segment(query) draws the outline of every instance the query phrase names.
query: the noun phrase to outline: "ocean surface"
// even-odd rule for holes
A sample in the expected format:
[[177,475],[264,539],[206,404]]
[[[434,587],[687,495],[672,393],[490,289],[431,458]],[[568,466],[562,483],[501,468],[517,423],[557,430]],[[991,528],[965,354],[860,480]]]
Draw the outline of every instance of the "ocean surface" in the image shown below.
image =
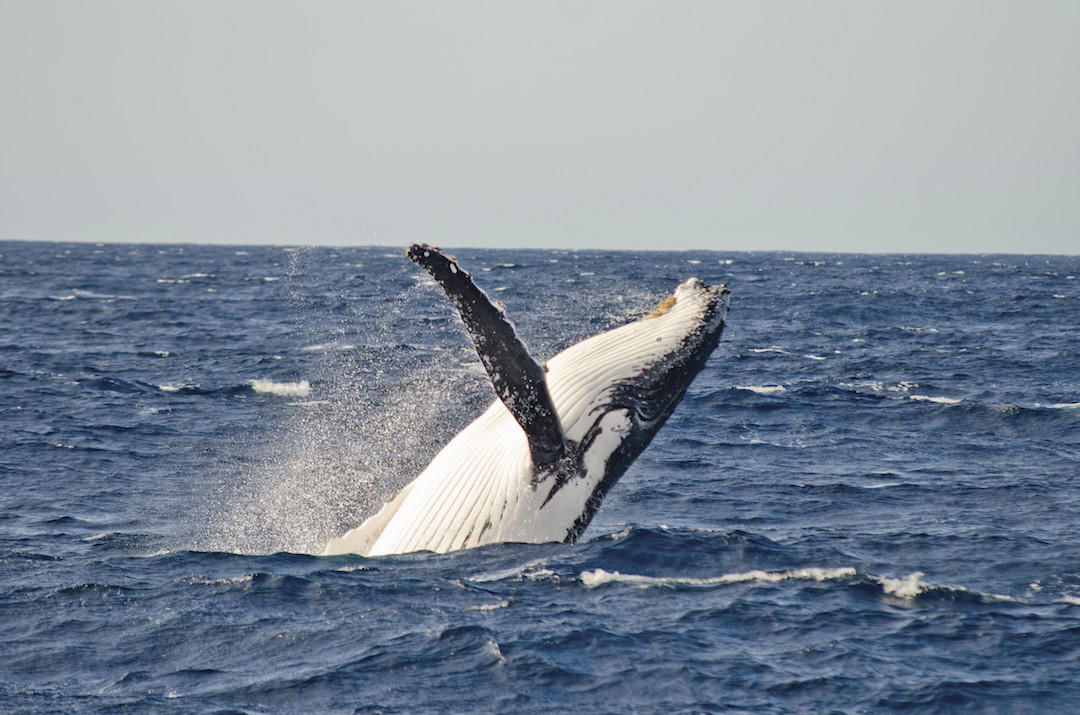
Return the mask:
[[691,274],[733,290],[728,326],[719,346],[668,423],[610,494],[579,544],[495,545],[443,555],[423,553],[377,558],[316,556],[327,540],[362,522],[493,398],[479,363],[443,293],[396,247],[332,249],[0,242],[0,712],[936,712],[1075,713],[1080,701],[1080,258],[1039,256],[841,255],[737,252],[455,251],[480,284],[504,305],[538,358],[644,313]]

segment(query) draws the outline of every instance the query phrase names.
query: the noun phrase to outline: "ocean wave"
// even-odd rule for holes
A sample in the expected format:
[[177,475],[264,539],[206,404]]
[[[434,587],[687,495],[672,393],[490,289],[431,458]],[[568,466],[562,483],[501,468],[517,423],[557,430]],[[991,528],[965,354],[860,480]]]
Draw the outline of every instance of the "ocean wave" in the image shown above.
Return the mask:
[[276,382],[266,379],[253,379],[248,383],[255,392],[285,397],[296,397],[303,398],[309,396],[311,391],[311,386],[308,380],[301,380],[297,382]]
[[760,386],[750,385],[735,385],[733,389],[749,391],[761,395],[767,395],[785,391],[787,389],[782,385],[764,385]]
[[523,564],[515,565],[490,572],[471,575],[467,580],[474,583],[485,583],[501,581],[519,581],[523,580],[534,581],[556,579],[557,575],[553,570],[547,567],[547,556],[542,558],[532,559]]
[[187,583],[195,585],[229,586],[243,584],[252,582],[259,578],[266,578],[265,574],[253,573],[244,574],[237,576],[217,578],[209,578],[199,575],[195,575],[186,579]]
[[[1051,300],[1076,279],[1041,283],[1046,259],[1008,259],[998,271],[972,257],[846,257],[839,271],[832,257],[741,253],[727,269],[710,253],[476,252],[482,265],[514,261],[521,269],[485,273],[538,356],[632,315],[637,296],[666,294],[694,257],[708,282],[727,280],[735,294],[730,329],[666,426],[616,487],[578,544],[497,544],[450,554],[326,557],[278,551],[316,549],[380,505],[390,486],[414,475],[461,422],[492,399],[486,377],[441,290],[415,289],[416,270],[397,249],[171,248],[69,246],[81,265],[56,264],[52,245],[0,243],[0,304],[10,328],[0,351],[4,430],[0,613],[4,659],[0,711],[208,710],[441,712],[480,703],[497,710],[825,712],[829,711],[1071,711],[1080,692],[1069,657],[1080,633],[1080,546],[1075,529],[1080,356],[1074,336],[1080,300]],[[405,444],[381,424],[387,414],[412,426]],[[1076,258],[1051,259],[1060,275],[1080,276]],[[192,285],[157,285],[158,277]]]
[[901,393],[907,393],[911,390],[920,386],[917,382],[905,380],[894,383],[889,383],[879,380],[865,380],[857,382],[843,382],[837,383],[838,387],[850,389],[856,392],[864,390],[868,390],[875,393],[892,392]]
[[938,404],[945,404],[949,405],[958,404],[964,401],[960,398],[952,398],[941,396],[933,396],[914,394],[916,395],[908,395],[906,399],[919,402],[930,402]]
[[108,392],[119,393],[137,393],[146,392],[154,390],[157,386],[152,385],[138,381],[134,381],[108,376],[105,376],[77,382],[81,387]]
[[617,571],[608,571],[601,569],[580,572],[579,578],[586,587],[593,588],[611,583],[627,583],[647,587],[663,587],[686,586],[696,587],[749,582],[774,583],[791,580],[807,580],[820,582],[831,580],[851,578],[857,573],[853,567],[825,568],[813,567],[781,571],[772,571],[754,570],[746,572],[726,574],[714,577],[655,577],[633,574],[624,574]]
[[[137,296],[118,294],[99,293],[91,291],[78,289],[74,289],[71,293],[75,298],[102,300],[108,302],[119,300],[138,300]],[[60,300],[69,300],[66,297]]]
[[486,612],[500,609],[508,607],[510,604],[510,600],[502,600],[494,603],[487,603],[479,604],[467,607],[467,610],[473,611]]
[[1074,403],[1063,403],[1045,404],[1035,403],[1033,407],[1042,409],[1063,410],[1080,410],[1080,402],[1076,402]]
[[305,398],[311,395],[311,383],[305,379],[294,382],[278,382],[268,379],[252,379],[244,383],[217,387],[206,387],[192,383],[163,383],[152,386],[159,391],[171,394],[214,396],[226,396],[241,395],[251,392],[279,397],[300,398]]
[[1022,599],[1007,595],[973,590],[957,585],[945,585],[930,583],[924,580],[925,573],[915,571],[901,578],[867,575],[869,580],[879,585],[885,595],[908,601],[912,601],[922,596],[940,596],[948,598],[969,598],[982,602],[1023,603]]
[[328,343],[321,343],[319,344],[308,345],[300,348],[301,352],[317,352],[340,351],[346,351],[355,349],[356,346],[348,344]]
[[859,573],[853,566],[839,567],[809,567],[779,570],[753,570],[729,573],[711,577],[693,576],[654,576],[606,570],[602,568],[581,571],[578,577],[582,584],[591,589],[611,584],[625,584],[648,588],[698,588],[747,583],[774,584],[791,581],[826,582],[848,582],[852,585],[871,584],[884,596],[910,602],[926,597],[953,600],[970,600],[981,603],[1024,603],[1023,599],[1008,595],[975,590],[962,586],[930,583],[923,579],[925,574],[917,571],[900,578]]

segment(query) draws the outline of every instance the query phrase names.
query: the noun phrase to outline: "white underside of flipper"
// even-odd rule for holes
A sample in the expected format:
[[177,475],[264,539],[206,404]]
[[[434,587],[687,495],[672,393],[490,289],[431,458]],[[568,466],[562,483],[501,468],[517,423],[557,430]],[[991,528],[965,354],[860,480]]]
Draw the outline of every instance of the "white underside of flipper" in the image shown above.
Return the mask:
[[[611,396],[618,386],[632,380],[676,351],[689,333],[701,329],[709,298],[702,283],[693,278],[676,288],[674,304],[656,314],[598,335],[571,346],[548,361],[546,381],[566,438],[579,443],[595,425],[600,431],[582,456],[582,471],[569,480],[548,501],[552,481],[535,482],[527,437],[507,408],[498,400],[447,444],[420,475],[379,512],[343,536],[330,541],[324,555],[355,553],[372,556],[426,550],[441,552],[499,542],[543,542],[564,540],[605,474],[607,460],[631,430],[631,416],[625,408],[612,409]],[[726,311],[721,310],[714,320],[721,321]]]

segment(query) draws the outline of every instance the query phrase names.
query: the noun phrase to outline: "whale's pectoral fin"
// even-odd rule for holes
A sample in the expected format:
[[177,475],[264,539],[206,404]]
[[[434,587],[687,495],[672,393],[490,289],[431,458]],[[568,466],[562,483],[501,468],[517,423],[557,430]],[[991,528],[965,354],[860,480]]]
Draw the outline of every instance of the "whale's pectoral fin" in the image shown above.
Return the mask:
[[542,469],[555,465],[564,455],[564,434],[546,383],[545,370],[530,354],[506,316],[475,284],[470,275],[437,248],[422,244],[413,244],[408,250],[409,258],[429,272],[442,287],[461,317],[496,393],[527,434],[534,467]]

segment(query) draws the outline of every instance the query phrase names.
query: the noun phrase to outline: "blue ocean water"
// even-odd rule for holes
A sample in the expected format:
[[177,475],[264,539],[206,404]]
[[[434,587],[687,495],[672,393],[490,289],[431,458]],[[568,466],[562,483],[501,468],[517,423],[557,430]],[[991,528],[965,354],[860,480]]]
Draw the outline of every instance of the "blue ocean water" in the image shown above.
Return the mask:
[[726,336],[666,426],[613,490],[579,544],[496,545],[438,556],[428,553],[376,558],[315,556],[327,539],[357,524],[414,474],[493,397],[478,362],[442,292],[395,247],[330,249],[0,242],[0,710],[7,712],[476,712],[1070,712],[1080,693],[1080,257],[461,250],[456,254],[491,295],[501,300],[538,357],[639,315],[690,274],[733,289]]

